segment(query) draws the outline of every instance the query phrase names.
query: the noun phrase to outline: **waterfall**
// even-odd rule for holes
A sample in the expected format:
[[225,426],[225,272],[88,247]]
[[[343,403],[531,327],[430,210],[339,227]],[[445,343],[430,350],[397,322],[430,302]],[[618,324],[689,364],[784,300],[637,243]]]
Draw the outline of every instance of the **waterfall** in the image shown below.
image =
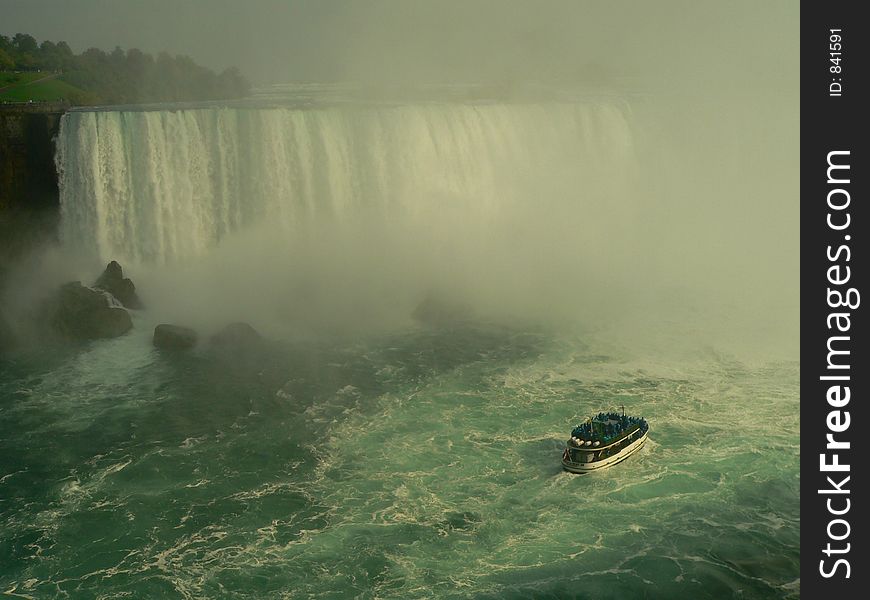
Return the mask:
[[150,111],[132,110],[71,112],[63,117],[56,150],[61,192],[61,237],[64,244],[109,259],[142,263],[173,263],[206,254],[228,235],[258,222],[277,224],[291,237],[315,222],[351,222],[364,217],[385,221],[424,220],[446,210],[482,227],[517,210],[549,210],[557,204],[586,203],[589,210],[604,202],[613,214],[619,182],[624,179],[632,156],[632,136],[627,107],[612,101],[543,104],[428,104],[393,106],[345,106],[314,108],[212,108]]

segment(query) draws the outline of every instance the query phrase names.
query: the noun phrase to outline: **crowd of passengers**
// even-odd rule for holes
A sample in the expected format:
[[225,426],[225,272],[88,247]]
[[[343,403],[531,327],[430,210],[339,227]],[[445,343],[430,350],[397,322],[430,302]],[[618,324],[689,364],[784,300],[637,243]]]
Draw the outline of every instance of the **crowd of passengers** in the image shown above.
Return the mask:
[[606,443],[634,425],[638,425],[642,431],[646,431],[648,427],[647,422],[643,418],[624,415],[619,413],[611,412],[606,413],[601,412],[591,420],[577,426],[572,430],[571,437],[585,440],[602,437]]

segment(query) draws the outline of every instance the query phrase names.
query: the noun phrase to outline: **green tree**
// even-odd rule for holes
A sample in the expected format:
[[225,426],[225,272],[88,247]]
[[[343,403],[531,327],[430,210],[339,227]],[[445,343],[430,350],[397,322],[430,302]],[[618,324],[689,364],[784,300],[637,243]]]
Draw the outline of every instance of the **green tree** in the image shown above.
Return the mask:
[[36,53],[38,50],[38,45],[35,38],[29,34],[17,33],[13,36],[12,41],[13,46],[19,53]]
[[56,44],[56,48],[60,56],[64,57],[66,59],[75,57],[73,53],[66,41],[60,41]]
[[5,49],[0,48],[0,70],[10,70],[14,68],[15,62]]
[[6,68],[63,70],[62,79],[83,91],[70,100],[76,103],[124,103],[223,99],[239,97],[248,94],[249,84],[234,66],[218,74],[183,55],[173,56],[163,51],[156,57],[136,49],[125,50],[117,46],[109,53],[97,48],[89,48],[78,55],[74,54],[67,43],[46,40],[39,44],[28,34],[18,33],[12,37],[0,36],[0,69]]
[[17,67],[23,70],[34,70],[39,67],[36,58],[30,53],[22,53],[24,54],[19,54],[16,63]]

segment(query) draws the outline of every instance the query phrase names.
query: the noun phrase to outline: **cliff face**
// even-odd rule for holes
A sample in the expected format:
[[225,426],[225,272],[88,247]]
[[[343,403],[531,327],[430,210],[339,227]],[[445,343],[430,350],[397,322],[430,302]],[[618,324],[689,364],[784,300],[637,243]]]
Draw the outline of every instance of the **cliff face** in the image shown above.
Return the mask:
[[62,104],[37,104],[33,105],[0,105],[0,289],[2,289],[5,271],[10,262],[42,240],[55,238],[59,209],[58,179],[54,160],[54,141],[58,131],[61,117],[69,106]]

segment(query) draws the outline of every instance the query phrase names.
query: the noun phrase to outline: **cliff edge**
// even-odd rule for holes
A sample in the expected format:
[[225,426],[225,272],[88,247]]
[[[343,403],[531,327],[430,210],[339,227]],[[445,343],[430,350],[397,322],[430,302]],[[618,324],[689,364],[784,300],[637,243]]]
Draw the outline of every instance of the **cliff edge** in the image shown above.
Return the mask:
[[28,103],[24,104],[0,104],[0,289],[2,289],[7,265],[42,240],[55,238],[59,212],[58,176],[54,160],[56,139],[62,115],[70,108],[66,103]]

